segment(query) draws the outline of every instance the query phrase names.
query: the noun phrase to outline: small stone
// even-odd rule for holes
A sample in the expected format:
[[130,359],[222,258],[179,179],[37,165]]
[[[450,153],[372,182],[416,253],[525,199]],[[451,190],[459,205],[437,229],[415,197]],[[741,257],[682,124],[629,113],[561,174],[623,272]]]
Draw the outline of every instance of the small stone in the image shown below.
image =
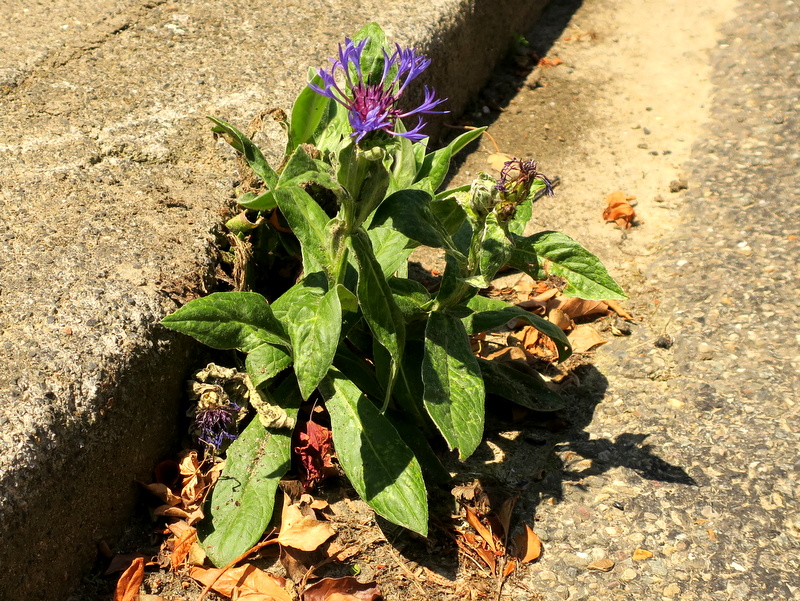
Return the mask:
[[620,576],[620,579],[626,581],[630,581],[634,580],[637,576],[637,571],[631,568],[627,568]]
[[637,548],[632,555],[632,559],[635,561],[640,561],[651,558],[653,557],[653,553],[647,550]]
[[587,565],[587,569],[605,572],[608,572],[613,569],[615,565],[614,561],[608,558],[603,558],[592,562]]
[[660,335],[655,340],[654,344],[657,348],[666,349],[671,348],[673,344],[673,340],[670,336],[666,335]]
[[688,188],[688,182],[684,179],[677,179],[679,180],[674,180],[669,184],[669,188],[671,193],[676,193],[680,191]]
[[679,595],[681,591],[679,585],[675,583],[671,583],[663,589],[662,594],[665,597],[669,598],[673,598]]

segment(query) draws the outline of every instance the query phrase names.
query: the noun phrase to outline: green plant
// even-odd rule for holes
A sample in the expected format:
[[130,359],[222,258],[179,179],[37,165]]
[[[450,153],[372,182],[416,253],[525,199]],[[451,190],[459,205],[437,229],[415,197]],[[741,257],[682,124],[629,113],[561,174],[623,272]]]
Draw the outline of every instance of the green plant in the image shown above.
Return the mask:
[[[424,535],[428,529],[428,511],[423,469],[437,470],[428,439],[438,432],[462,460],[471,455],[482,441],[486,390],[505,395],[514,390],[512,401],[537,409],[560,402],[540,379],[474,357],[468,337],[520,318],[554,340],[561,360],[571,353],[563,331],[542,318],[505,303],[477,295],[506,264],[539,277],[556,274],[569,282],[564,294],[594,298],[625,298],[597,259],[565,235],[550,231],[523,238],[534,192],[550,186],[533,161],[509,160],[498,182],[484,173],[470,186],[436,193],[446,177],[452,156],[480,135],[483,130],[468,131],[443,148],[428,153],[420,121],[408,132],[400,119],[434,112],[439,102],[427,87],[423,104],[409,112],[396,107],[406,87],[429,63],[410,49],[388,49],[382,29],[371,23],[344,44],[330,70],[313,73],[287,120],[286,157],[278,171],[271,168],[253,142],[231,125],[214,118],[214,131],[224,135],[262,181],[264,190],[241,197],[239,204],[264,216],[278,209],[297,238],[302,252],[303,278],[272,303],[256,292],[215,293],[187,304],[161,322],[214,348],[242,351],[258,414],[228,448],[226,469],[214,490],[199,536],[212,562],[223,565],[259,540],[271,519],[277,483],[290,466],[291,428],[301,403],[317,395],[329,412],[338,462],[358,493],[384,518]],[[437,294],[407,278],[407,257],[419,244],[445,249],[447,265]],[[336,199],[329,215],[319,199]]]

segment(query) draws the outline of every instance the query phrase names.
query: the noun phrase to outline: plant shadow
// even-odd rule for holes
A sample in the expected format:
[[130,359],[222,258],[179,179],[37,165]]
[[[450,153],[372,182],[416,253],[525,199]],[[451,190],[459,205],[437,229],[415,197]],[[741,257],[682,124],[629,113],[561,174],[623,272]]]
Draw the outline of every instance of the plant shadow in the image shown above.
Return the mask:
[[[587,432],[598,406],[603,402],[608,386],[606,377],[592,365],[582,364],[573,369],[580,383],[571,387],[562,394],[567,403],[566,409],[552,413],[530,413],[522,420],[512,418],[511,404],[499,399],[487,399],[487,420],[484,441],[473,456],[460,464],[453,455],[448,456],[446,466],[455,475],[449,490],[429,488],[433,520],[432,536],[437,542],[406,541],[404,555],[445,578],[455,579],[460,566],[453,542],[455,528],[462,520],[448,520],[447,516],[459,510],[451,492],[454,487],[480,486],[495,513],[510,497],[518,497],[512,520],[512,537],[526,521],[530,525],[541,503],[563,502],[568,486],[589,492],[606,486],[599,477],[619,467],[632,472],[629,478],[691,486],[698,485],[683,467],[671,464],[658,456],[646,442],[647,434],[621,431],[609,437],[598,437]],[[391,525],[383,524],[384,529],[388,535]],[[395,531],[398,540],[408,538]],[[432,545],[440,549],[435,553],[430,551]]]

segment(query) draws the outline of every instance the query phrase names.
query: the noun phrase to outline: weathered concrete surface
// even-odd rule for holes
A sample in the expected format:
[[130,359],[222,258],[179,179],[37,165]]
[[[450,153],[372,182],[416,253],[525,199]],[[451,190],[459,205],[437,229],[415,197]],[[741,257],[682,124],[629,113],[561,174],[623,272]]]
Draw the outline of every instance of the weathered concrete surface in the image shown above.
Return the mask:
[[[20,0],[6,0],[0,7],[0,360],[0,585],[0,599],[61,599],[94,555],[96,542],[112,537],[132,506],[137,478],[143,479],[174,438],[179,398],[193,346],[156,325],[164,314],[214,286],[214,232],[231,197],[235,175],[231,152],[221,143],[214,145],[204,115],[216,115],[243,126],[265,107],[289,107],[309,66],[326,64],[337,43],[369,20],[379,21],[393,40],[417,46],[435,60],[426,81],[451,99],[449,107],[456,114],[483,82],[515,33],[528,29],[547,0],[453,0],[370,2],[339,0],[228,1],[104,0],[31,4]],[[278,126],[261,134],[259,142],[273,155],[283,146]]]

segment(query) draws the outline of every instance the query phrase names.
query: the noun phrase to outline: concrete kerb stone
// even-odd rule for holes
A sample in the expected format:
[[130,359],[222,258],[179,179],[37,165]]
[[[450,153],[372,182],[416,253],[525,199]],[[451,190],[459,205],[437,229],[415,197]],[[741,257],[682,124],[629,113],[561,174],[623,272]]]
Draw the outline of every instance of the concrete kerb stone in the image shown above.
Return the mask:
[[[95,555],[98,541],[112,541],[133,508],[137,480],[147,480],[152,465],[175,444],[180,416],[179,401],[196,346],[157,325],[163,315],[213,288],[220,212],[231,206],[235,169],[233,153],[221,142],[214,144],[204,115],[216,115],[243,127],[258,113],[273,106],[288,109],[310,65],[325,65],[339,41],[368,21],[379,21],[392,40],[418,47],[434,60],[424,82],[451,99],[447,108],[457,114],[485,81],[515,35],[530,28],[547,0],[448,0],[351,3],[344,0],[292,0],[279,2],[185,0],[95,1],[80,15],[64,0],[45,9],[14,0],[1,7],[0,48],[0,328],[0,540],[0,601],[23,598],[62,599]],[[277,157],[284,142],[277,124],[256,137],[269,156]]]

